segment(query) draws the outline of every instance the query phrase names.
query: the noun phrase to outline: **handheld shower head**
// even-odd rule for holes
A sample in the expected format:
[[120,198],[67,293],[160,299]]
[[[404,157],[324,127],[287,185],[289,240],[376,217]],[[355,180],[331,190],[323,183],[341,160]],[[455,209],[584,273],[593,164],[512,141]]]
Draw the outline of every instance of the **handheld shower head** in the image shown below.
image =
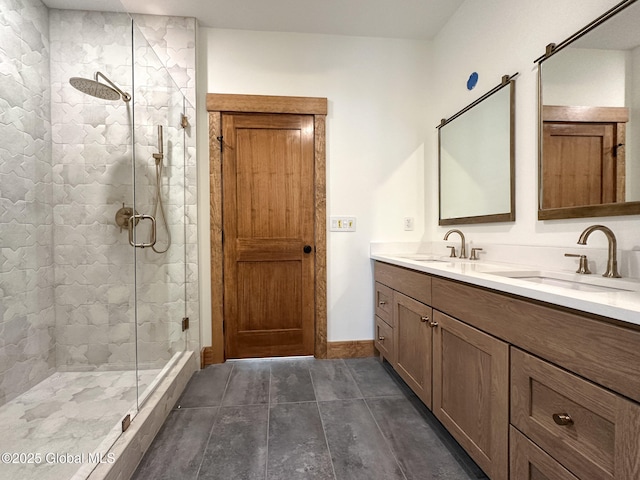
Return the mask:
[[[99,71],[95,73],[95,80],[79,77],[71,77],[69,80],[70,84],[79,91],[97,98],[108,100],[117,100],[121,98],[126,102],[131,101],[131,96],[119,88],[103,74]],[[102,77],[109,85],[107,85],[98,81],[98,77]]]

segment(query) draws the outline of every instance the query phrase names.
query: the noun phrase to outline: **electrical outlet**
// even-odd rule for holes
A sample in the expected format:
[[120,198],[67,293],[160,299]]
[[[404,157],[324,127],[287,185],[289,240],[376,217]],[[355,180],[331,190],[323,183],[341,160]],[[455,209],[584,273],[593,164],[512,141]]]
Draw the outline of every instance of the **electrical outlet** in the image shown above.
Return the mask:
[[404,217],[404,230],[407,231],[413,231],[414,229],[414,218],[412,217]]
[[330,231],[337,232],[356,232],[356,217],[350,216],[330,216]]

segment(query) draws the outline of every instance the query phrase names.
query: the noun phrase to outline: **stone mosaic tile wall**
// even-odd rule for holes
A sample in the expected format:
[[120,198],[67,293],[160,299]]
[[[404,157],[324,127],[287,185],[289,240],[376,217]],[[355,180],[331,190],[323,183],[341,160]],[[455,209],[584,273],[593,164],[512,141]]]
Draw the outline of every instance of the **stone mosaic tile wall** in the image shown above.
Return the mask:
[[55,369],[54,263],[52,245],[53,229],[51,149],[50,144],[49,46],[49,21],[47,8],[38,0],[0,0],[0,298],[0,404],[5,403],[50,375]]
[[[160,62],[155,50],[138,28],[134,28],[132,40],[130,17],[124,14],[54,10],[51,15],[53,154],[55,215],[57,362],[59,368],[114,368],[132,366],[135,356],[133,317],[137,313],[138,363],[143,367],[163,365],[175,352],[187,348],[186,335],[182,333],[180,321],[187,314],[194,320],[192,328],[197,329],[197,315],[186,313],[185,270],[185,182],[187,138],[180,124],[184,101],[182,94]],[[160,182],[162,198],[172,244],[166,253],[157,253],[148,248],[133,250],[129,245],[127,231],[121,231],[114,223],[115,212],[124,204],[130,207],[135,202],[137,213],[154,215],[157,219],[158,251],[167,247],[167,229],[156,198],[156,164],[152,154],[158,152],[158,124],[163,126],[164,156]],[[92,77],[97,69],[102,71],[122,88],[134,95],[132,103],[103,101],[77,92],[67,83],[70,76]],[[136,229],[137,242],[149,240],[150,222],[142,221]],[[150,20],[156,38],[162,38],[160,25],[172,24],[172,18],[162,17]],[[79,217],[73,213],[80,205],[90,210],[87,215]],[[135,150],[130,152],[131,124],[135,138]],[[166,39],[155,48],[168,50]],[[68,156],[69,150],[80,153],[75,158]],[[192,56],[195,60],[195,44],[191,43]],[[68,213],[58,217],[58,210]]]
[[131,130],[133,108],[124,102],[97,99],[76,90],[68,84],[70,76],[93,78],[95,71],[101,71],[124,90],[131,92],[132,80],[132,51],[131,26],[127,14],[58,10],[50,10],[51,65],[52,165],[54,228],[53,245],[56,269],[56,364],[62,369],[90,368],[110,364],[133,368],[135,359],[133,305],[134,253],[126,238],[114,224],[115,213],[122,204],[133,205]]
[[[199,349],[197,292],[195,138],[195,111],[190,117],[193,126],[185,131],[179,125],[183,100],[178,89],[171,86],[155,55],[140,35],[132,52],[131,18],[126,14],[49,10],[37,0],[0,0],[0,139],[0,296],[0,404],[17,395],[55,371],[132,367],[134,358],[134,300],[138,304],[140,366],[161,366],[176,350]],[[156,174],[152,154],[157,150],[156,125],[165,125],[165,156],[161,187],[172,234],[172,246],[166,254],[154,254],[147,249],[134,251],[128,244],[127,231],[121,232],[114,224],[115,213],[123,204],[133,205],[133,162],[135,152],[136,205],[139,213],[152,213]],[[179,72],[183,58],[184,78],[195,78],[195,45],[185,40],[189,34],[195,43],[195,20],[140,17],[153,27],[155,51],[168,51],[172,72]],[[67,80],[72,76],[92,77],[99,69],[125,90],[134,94],[135,105],[94,99],[71,88]],[[179,321],[186,313],[191,319],[191,330],[182,334]],[[131,124],[135,120],[136,149],[131,149]],[[136,57],[135,92],[132,85],[132,55]],[[159,245],[165,244],[164,226],[159,222]],[[141,224],[136,232],[146,238],[147,226]],[[135,298],[133,280],[139,285]],[[189,33],[177,32],[183,25]],[[186,215],[189,225],[181,226]],[[166,25],[164,36],[159,25]]]

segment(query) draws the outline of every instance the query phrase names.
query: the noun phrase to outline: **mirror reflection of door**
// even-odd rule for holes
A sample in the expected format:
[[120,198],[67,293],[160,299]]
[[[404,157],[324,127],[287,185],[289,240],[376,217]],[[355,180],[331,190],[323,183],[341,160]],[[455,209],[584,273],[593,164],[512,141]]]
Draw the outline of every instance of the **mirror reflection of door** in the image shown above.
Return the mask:
[[543,147],[542,182],[543,188],[542,209],[596,205],[620,202],[625,202],[625,134],[628,117],[628,109],[623,107],[581,107],[543,106]]
[[[539,66],[540,145],[539,154],[540,175],[538,220],[640,214],[640,122],[635,113],[640,112],[640,30],[636,27],[640,19],[640,3],[635,0],[624,0],[563,41],[547,45],[545,53],[536,60]],[[587,118],[565,119],[549,118],[547,110],[560,106],[576,112],[587,108],[608,110],[617,109],[622,118]],[[567,151],[567,158],[556,158],[563,154]],[[561,125],[551,128],[559,120]]]

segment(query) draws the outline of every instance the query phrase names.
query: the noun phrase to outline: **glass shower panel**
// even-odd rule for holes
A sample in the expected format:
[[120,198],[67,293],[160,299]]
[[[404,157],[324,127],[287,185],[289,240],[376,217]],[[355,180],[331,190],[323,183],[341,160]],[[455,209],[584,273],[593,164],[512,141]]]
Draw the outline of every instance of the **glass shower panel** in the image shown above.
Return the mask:
[[181,124],[184,111],[184,100],[182,94],[139,28],[133,23],[134,171],[136,224],[132,240],[135,245],[136,281],[136,321],[139,405],[143,403],[163,371],[185,348],[185,336],[183,332],[183,320],[186,316],[185,227],[185,172],[184,133]]

